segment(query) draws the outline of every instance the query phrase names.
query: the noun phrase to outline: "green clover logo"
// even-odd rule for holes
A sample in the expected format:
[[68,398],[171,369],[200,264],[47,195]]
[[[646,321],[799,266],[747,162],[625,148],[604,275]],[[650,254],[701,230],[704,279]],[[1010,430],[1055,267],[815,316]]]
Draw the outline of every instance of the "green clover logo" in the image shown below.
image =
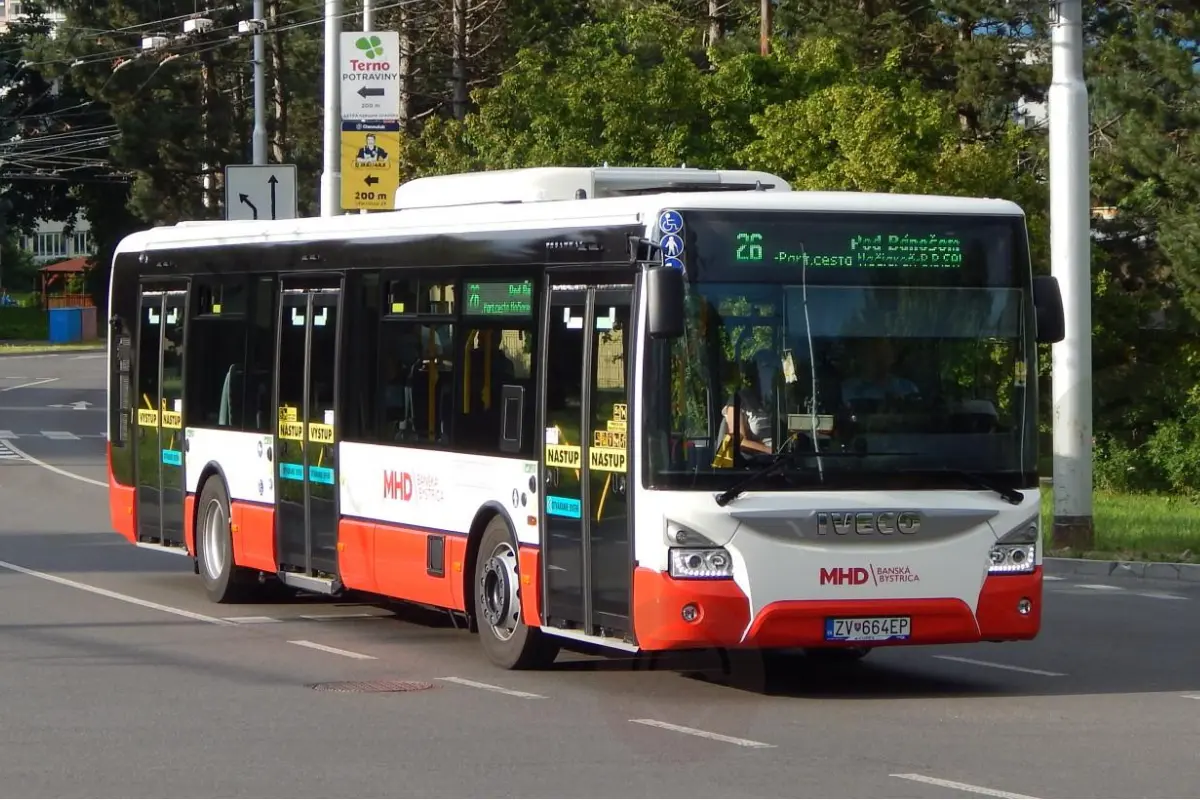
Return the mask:
[[366,58],[373,59],[383,56],[383,49],[381,39],[377,36],[371,36],[369,37],[361,37],[355,41],[355,46],[363,52]]

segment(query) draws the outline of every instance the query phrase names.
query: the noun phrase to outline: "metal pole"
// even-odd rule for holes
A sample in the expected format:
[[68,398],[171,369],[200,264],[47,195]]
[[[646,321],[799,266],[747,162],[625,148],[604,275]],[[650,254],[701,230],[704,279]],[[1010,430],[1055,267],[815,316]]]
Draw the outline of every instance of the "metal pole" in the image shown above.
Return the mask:
[[[264,37],[261,32],[254,35],[253,42],[254,63],[253,68],[253,108],[254,124],[252,136],[253,155],[252,160],[254,165],[263,165],[267,163],[267,138],[265,118],[265,64]],[[256,25],[265,21],[264,0],[253,0],[253,18]]]
[[1053,345],[1053,452],[1054,516],[1052,542],[1055,547],[1091,548],[1094,538],[1092,503],[1092,396],[1089,131],[1088,94],[1083,74],[1082,0],[1062,0],[1054,4],[1057,18],[1052,19],[1053,77],[1049,93],[1050,163],[1051,269],[1060,286],[1064,305],[1066,335],[1063,341]]
[[374,26],[374,21],[373,0],[362,0],[362,28],[363,32],[369,32],[373,30]]
[[342,0],[324,0],[324,116],[323,169],[321,177],[321,217],[337,216],[340,211],[340,72],[339,39],[342,28]]
[[761,0],[760,5],[760,55],[764,57],[768,56],[770,52],[770,38],[773,26],[772,21],[773,10],[772,7],[772,0]]

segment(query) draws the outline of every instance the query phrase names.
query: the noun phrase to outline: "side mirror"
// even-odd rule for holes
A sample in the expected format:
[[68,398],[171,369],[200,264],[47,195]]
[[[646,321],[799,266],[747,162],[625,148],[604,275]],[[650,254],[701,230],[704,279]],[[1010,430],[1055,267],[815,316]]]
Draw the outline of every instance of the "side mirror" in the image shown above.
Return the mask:
[[1065,338],[1065,321],[1063,304],[1059,285],[1055,277],[1049,276],[1034,276],[1033,281],[1033,298],[1035,310],[1036,340],[1040,343],[1059,343]]
[[672,339],[680,337],[684,334],[685,322],[684,302],[685,286],[682,271],[667,267],[652,267],[645,272],[645,283],[648,299],[648,332],[650,337],[658,339]]

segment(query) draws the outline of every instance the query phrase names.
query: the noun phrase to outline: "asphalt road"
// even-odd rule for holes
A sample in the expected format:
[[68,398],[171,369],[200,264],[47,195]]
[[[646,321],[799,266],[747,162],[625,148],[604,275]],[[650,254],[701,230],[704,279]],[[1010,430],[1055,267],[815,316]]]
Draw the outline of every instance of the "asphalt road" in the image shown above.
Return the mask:
[[[621,658],[563,655],[553,671],[509,673],[487,665],[473,637],[432,612],[301,597],[251,606],[210,605],[187,559],[132,548],[109,529],[104,480],[103,360],[98,354],[0,357],[0,720],[0,767],[4,793],[16,796],[479,796],[1154,797],[1197,796],[1200,779],[1200,586],[1180,582],[1064,580],[1049,585],[1044,633],[1034,643],[878,651],[859,665],[824,669],[797,658],[727,678],[709,658],[650,665]],[[405,692],[332,692],[311,688],[327,681],[425,681]]]

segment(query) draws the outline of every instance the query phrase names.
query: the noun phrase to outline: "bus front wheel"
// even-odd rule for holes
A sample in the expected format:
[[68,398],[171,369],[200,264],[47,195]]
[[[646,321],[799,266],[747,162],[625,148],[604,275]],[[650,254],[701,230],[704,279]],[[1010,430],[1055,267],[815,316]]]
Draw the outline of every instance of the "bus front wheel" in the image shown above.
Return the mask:
[[[478,634],[485,653],[494,664],[503,668],[518,670],[542,668],[552,664],[558,653],[558,645],[553,638],[525,624],[522,617],[521,603],[523,598],[521,588],[515,539],[504,519],[496,515],[489,522],[480,541],[474,572],[474,614],[478,623]],[[536,597],[527,597],[528,601],[536,603]]]

